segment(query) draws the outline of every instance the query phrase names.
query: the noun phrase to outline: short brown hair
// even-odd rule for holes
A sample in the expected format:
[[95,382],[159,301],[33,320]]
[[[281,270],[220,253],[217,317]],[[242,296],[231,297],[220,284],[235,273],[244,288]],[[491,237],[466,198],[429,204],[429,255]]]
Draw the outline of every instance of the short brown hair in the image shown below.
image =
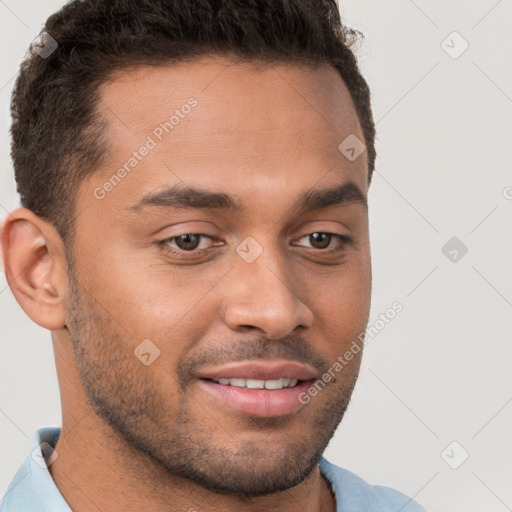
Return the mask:
[[245,60],[261,60],[270,62],[329,63],[337,69],[349,91],[364,134],[368,161],[368,182],[370,182],[375,162],[375,127],[371,109],[369,88],[359,69],[352,47],[362,34],[342,25],[336,0],[76,0],[68,3],[59,11],[49,17],[41,33],[45,45],[33,43],[17,78],[12,97],[12,157],[21,204],[52,223],[63,238],[70,240],[73,230],[75,194],[83,178],[99,166],[108,151],[101,120],[97,114],[98,87],[112,76],[113,71],[140,65],[160,65],[210,54],[230,54]]

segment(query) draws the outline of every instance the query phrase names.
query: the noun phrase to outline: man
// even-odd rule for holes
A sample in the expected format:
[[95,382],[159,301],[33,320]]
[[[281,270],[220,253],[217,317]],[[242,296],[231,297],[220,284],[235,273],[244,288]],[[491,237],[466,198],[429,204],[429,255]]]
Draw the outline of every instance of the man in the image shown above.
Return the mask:
[[62,400],[62,429],[41,428],[33,436],[29,455],[11,482],[1,512],[33,511],[290,511],[422,511],[413,500],[393,489],[371,485],[352,473],[328,462],[322,455],[346,411],[358,374],[370,304],[371,266],[368,232],[367,192],[375,162],[374,129],[368,88],[350,48],[356,34],[341,25],[336,3],[326,0],[209,1],[167,0],[90,0],[71,2],[48,19],[43,32],[22,67],[13,92],[12,157],[23,207],[13,211],[3,223],[2,240],[4,270],[16,299],[33,321],[51,331]]

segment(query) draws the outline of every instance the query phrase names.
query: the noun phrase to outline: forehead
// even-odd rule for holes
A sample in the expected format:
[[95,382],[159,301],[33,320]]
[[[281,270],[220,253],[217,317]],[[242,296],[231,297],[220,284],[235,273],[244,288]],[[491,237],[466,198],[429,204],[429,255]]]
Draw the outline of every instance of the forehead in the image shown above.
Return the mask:
[[105,203],[132,204],[154,190],[185,181],[188,185],[227,190],[241,196],[248,190],[257,195],[288,191],[292,194],[312,187],[325,177],[330,184],[350,180],[366,191],[367,168],[366,153],[354,161],[347,159],[337,147],[350,135],[364,141],[358,118],[347,88],[336,70],[327,64],[314,68],[303,65],[278,64],[268,65],[233,61],[220,57],[204,57],[198,60],[156,67],[144,67],[117,73],[100,90],[99,113],[106,122],[106,135],[111,151],[109,160],[88,180],[85,188],[90,200],[93,189],[111,181]]

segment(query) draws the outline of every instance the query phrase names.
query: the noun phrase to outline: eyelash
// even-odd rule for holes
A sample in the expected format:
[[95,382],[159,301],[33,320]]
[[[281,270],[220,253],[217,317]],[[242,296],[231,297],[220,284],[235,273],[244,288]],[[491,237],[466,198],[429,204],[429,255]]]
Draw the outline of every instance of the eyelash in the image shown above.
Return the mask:
[[[192,232],[167,238],[158,242],[164,252],[173,255],[181,256],[189,254],[195,256],[202,255],[210,251],[213,248],[199,249],[193,249],[188,251],[174,248],[169,246],[168,242],[172,241],[185,235],[193,235],[212,239],[215,237],[202,233],[192,233]],[[314,232],[303,235],[298,240],[309,236],[316,233],[329,235],[339,241],[343,245],[339,248],[335,249],[316,249],[316,250],[325,254],[330,254],[343,251],[344,249],[344,245],[353,243],[353,239],[347,235],[320,231],[314,231]],[[316,248],[309,248],[314,250]]]

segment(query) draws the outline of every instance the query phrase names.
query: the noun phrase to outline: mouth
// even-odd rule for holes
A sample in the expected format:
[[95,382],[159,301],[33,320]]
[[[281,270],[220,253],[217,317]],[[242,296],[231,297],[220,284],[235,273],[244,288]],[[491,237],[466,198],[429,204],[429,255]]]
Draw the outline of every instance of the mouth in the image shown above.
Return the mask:
[[300,399],[310,387],[313,380],[288,379],[284,378],[268,380],[233,378],[212,379],[208,378],[200,378],[199,383],[204,391],[213,399],[214,405],[228,411],[236,411],[243,414],[260,417],[274,417],[294,414],[304,407],[304,403]]
[[204,379],[226,386],[241,387],[249,389],[260,389],[273,390],[287,388],[294,388],[299,382],[303,382],[296,379],[290,379],[284,378],[264,380],[245,378],[221,378],[219,379]]
[[318,372],[312,366],[295,361],[283,360],[264,360],[260,359],[229,363],[219,367],[207,367],[197,374],[201,388],[206,392],[213,401],[215,407],[224,409],[228,411],[262,417],[273,417],[296,413],[305,405],[300,399],[302,395],[311,385]]

